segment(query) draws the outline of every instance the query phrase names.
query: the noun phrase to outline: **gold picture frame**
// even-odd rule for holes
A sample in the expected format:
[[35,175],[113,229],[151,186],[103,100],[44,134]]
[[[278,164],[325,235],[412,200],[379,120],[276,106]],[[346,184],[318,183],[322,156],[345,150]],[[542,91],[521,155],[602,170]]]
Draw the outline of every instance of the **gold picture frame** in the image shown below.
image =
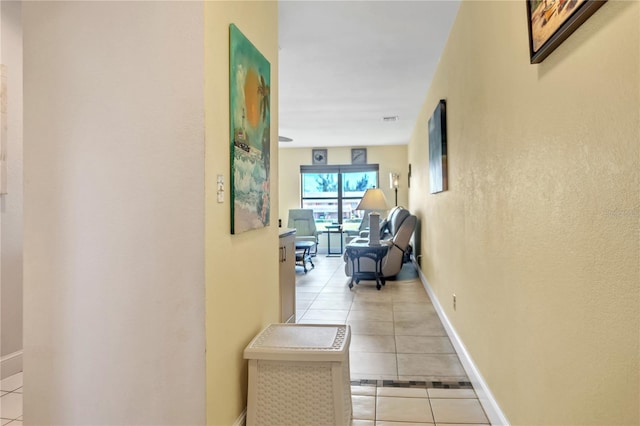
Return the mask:
[[525,0],[527,5],[527,14],[529,37],[530,60],[532,64],[540,63],[606,2],[606,0]]

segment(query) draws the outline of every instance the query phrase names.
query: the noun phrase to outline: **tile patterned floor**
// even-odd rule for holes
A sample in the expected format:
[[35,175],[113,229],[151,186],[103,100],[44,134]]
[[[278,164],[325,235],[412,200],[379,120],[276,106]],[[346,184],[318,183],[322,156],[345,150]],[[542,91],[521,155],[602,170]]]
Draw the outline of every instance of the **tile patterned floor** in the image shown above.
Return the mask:
[[[419,279],[409,270],[404,279],[389,282],[379,292],[372,282],[365,281],[349,290],[341,258],[329,257],[319,254],[314,260],[315,268],[304,275],[301,267],[296,267],[297,323],[313,323],[350,324],[352,332],[350,351],[353,411],[353,426],[472,425],[487,425],[489,422],[472,388],[449,339]],[[20,373],[0,381],[0,426],[23,426],[22,398],[23,374]]]
[[440,389],[358,386],[352,386],[353,426],[387,426],[396,425],[400,426],[419,425],[451,425],[455,424],[476,425],[485,425],[489,423],[473,389]]
[[398,280],[388,282],[379,292],[372,281],[362,281],[351,290],[347,287],[348,279],[344,273],[343,259],[319,254],[314,259],[315,268],[304,274],[302,267],[296,267],[296,321],[305,324],[347,324],[351,325],[350,366],[352,389],[354,426],[390,426],[476,424],[490,424],[430,300],[412,266],[406,264]]
[[10,425],[11,426],[22,426],[23,422],[23,407],[22,402],[23,374],[19,372],[18,374],[8,377],[0,382],[0,426]]

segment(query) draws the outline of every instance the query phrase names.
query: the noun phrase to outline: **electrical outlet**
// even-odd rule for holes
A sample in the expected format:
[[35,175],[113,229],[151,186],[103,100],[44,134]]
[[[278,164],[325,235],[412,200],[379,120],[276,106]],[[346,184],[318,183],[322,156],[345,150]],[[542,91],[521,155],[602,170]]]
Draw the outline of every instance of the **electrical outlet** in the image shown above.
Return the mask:
[[455,311],[457,307],[457,305],[456,294],[453,294],[453,310]]

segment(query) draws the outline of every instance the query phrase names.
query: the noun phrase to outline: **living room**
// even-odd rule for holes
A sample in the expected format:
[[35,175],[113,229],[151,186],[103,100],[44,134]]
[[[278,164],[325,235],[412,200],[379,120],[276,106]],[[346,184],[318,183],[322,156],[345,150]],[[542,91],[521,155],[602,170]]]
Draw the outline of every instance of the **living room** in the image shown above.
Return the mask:
[[[384,191],[389,208],[395,206],[395,191],[391,187],[389,177],[390,173],[396,173],[400,175],[397,194],[397,205],[406,207],[408,203],[408,178],[407,145],[393,145],[381,146],[366,146],[367,164],[375,164],[379,165],[378,176],[379,181],[377,186]],[[280,172],[279,177],[279,191],[280,195],[279,212],[283,226],[287,226],[289,209],[301,208],[300,167],[312,164],[312,156],[313,148],[288,148],[280,146],[279,153]],[[351,151],[356,147],[329,147],[327,151],[327,164],[336,165],[351,164]]]

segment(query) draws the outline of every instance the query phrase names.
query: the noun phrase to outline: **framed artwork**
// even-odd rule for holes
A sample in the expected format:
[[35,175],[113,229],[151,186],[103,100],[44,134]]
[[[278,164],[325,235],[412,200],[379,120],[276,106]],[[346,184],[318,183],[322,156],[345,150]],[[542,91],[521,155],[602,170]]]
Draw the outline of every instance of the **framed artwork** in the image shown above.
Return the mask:
[[265,58],[234,24],[229,26],[230,40],[230,108],[231,212],[231,233],[235,234],[268,226],[270,222],[270,64]]
[[327,163],[327,149],[313,149],[312,152],[312,164],[315,165],[326,165]]
[[447,169],[447,148],[446,125],[446,100],[440,100],[428,122],[429,138],[429,173],[430,191],[432,194],[444,191],[448,189]]
[[532,64],[541,62],[567,38],[598,9],[604,4],[607,0],[525,0],[527,4],[527,16],[529,35],[530,60]]
[[367,152],[366,148],[355,148],[351,150],[351,163],[354,164],[367,164]]

